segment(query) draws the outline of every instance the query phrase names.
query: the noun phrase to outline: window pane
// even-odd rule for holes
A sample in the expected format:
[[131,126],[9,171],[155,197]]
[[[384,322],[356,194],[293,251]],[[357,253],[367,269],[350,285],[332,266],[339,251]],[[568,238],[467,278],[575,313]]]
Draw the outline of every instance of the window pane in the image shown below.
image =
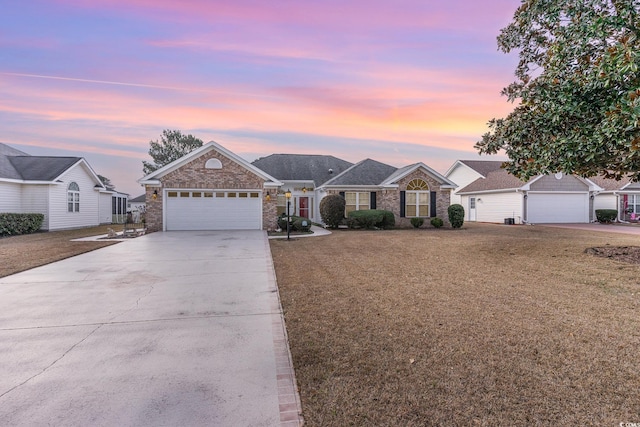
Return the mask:
[[345,195],[345,200],[347,205],[356,205],[357,199],[356,193],[354,192],[346,192]]
[[199,197],[197,198],[201,197],[202,193],[200,192],[193,192],[192,195],[192,197]]
[[184,198],[188,198],[190,194],[189,192],[180,192],[180,197]]
[[250,193],[251,198],[257,198],[259,197],[259,193],[252,193],[254,192]]
[[416,206],[414,205],[407,205],[406,208],[406,216],[409,217],[415,217],[416,215]]
[[242,198],[246,198],[248,197],[248,193],[244,192],[242,192],[238,193],[239,197]]
[[346,205],[345,210],[347,215],[350,212],[357,210],[355,205]]
[[203,195],[205,198],[211,198],[213,197],[213,193],[211,192],[204,192]]
[[177,195],[178,193],[174,191],[170,191],[169,193],[168,191],[168,197],[177,197]]
[[429,205],[420,205],[418,209],[419,209],[419,212],[417,216],[424,217],[429,217]]
[[237,195],[237,193],[233,192],[229,192],[228,194],[227,192],[227,197],[231,198],[235,198]]
[[426,192],[423,192],[419,193],[419,201],[421,205],[428,204],[429,204],[430,194]]
[[223,198],[225,197],[225,193],[223,192],[217,192],[215,194],[217,199],[218,198]]
[[73,203],[68,203],[68,212],[73,212]]
[[416,198],[416,193],[411,192],[407,192],[406,195],[406,203],[409,204],[416,204],[417,196]]

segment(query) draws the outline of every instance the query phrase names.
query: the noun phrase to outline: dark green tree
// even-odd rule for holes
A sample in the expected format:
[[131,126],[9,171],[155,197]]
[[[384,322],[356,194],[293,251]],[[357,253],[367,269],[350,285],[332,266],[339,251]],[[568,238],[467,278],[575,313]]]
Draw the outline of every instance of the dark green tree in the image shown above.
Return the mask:
[[319,207],[321,217],[324,223],[331,228],[337,229],[344,217],[345,207],[345,199],[339,195],[336,194],[332,195],[328,195],[321,200]]
[[515,71],[516,80],[501,92],[517,106],[506,118],[489,120],[489,130],[475,146],[481,154],[495,154],[503,150],[510,159],[504,166],[510,173],[525,179],[538,174],[562,172],[588,176],[600,174],[613,178],[629,175],[634,180],[640,179],[640,74],[640,0],[524,0],[516,12],[512,23],[502,30],[498,38],[498,48],[506,53],[517,51],[520,60]]
[[191,135],[183,135],[181,131],[177,130],[164,130],[159,141],[150,141],[150,148],[148,152],[154,162],[143,161],[143,173],[147,175],[181,157],[202,146],[203,141]]
[[115,189],[115,185],[113,185],[110,179],[106,177],[99,174],[97,176],[100,180],[105,188],[110,191]]

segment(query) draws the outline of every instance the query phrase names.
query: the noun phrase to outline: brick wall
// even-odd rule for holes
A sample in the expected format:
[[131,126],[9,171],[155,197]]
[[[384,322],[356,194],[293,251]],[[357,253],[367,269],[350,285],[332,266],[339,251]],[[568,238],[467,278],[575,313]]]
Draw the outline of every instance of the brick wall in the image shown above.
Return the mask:
[[[387,210],[393,212],[396,222],[396,227],[400,228],[411,227],[410,218],[404,218],[400,217],[400,191],[406,191],[407,184],[412,180],[418,178],[422,179],[428,184],[431,191],[436,191],[436,215],[444,221],[445,225],[450,225],[448,218],[448,209],[450,202],[451,190],[447,189],[440,189],[440,183],[436,181],[419,169],[408,175],[398,182],[399,189],[385,189],[376,191],[376,201],[377,209]],[[328,190],[326,194],[339,194],[341,190]],[[430,219],[426,219],[427,224]]]
[[[263,179],[248,170],[239,164],[214,150],[211,150],[159,179],[161,183],[161,187],[146,186],[147,211],[146,215],[148,231],[159,231],[163,229],[162,218],[162,188],[207,189],[258,189],[263,191],[263,229],[275,228],[276,218],[276,199],[272,196],[270,201],[266,200]],[[212,158],[219,159],[222,165],[222,169],[205,169],[205,163]],[[156,200],[152,199],[153,191],[158,189],[158,196]]]

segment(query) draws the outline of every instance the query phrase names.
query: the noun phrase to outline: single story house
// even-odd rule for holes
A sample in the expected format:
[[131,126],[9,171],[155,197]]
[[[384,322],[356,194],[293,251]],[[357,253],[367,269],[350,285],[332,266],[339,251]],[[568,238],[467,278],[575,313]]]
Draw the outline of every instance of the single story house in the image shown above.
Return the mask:
[[619,180],[604,178],[599,176],[590,178],[591,180],[603,189],[596,195],[594,203],[594,209],[618,209],[618,221],[629,221],[633,222],[640,221],[640,183],[631,181],[626,178]]
[[605,189],[592,180],[560,173],[552,175],[540,175],[525,182],[510,174],[501,167],[503,161],[457,160],[444,175],[458,185],[452,197],[452,203],[460,203],[465,209],[465,220],[472,221],[503,223],[506,219],[517,224],[554,223],[587,223],[595,220],[596,197]]
[[[111,222],[103,210],[112,207],[112,193],[107,190],[86,160],[78,157],[34,156],[0,143],[0,212],[11,213],[40,213],[44,215],[42,230],[56,230],[95,226],[103,222]],[[103,192],[108,196],[102,196]]]
[[[351,210],[376,208],[390,210],[395,214],[397,226],[408,226],[410,217],[418,216],[425,217],[439,216],[446,222],[450,193],[456,184],[422,163],[416,163],[399,169],[367,158],[355,165],[332,156],[274,154],[250,163],[215,142],[211,141],[196,150],[144,177],[139,182],[145,186],[147,228],[151,231],[166,230],[277,229],[277,216],[286,211],[288,205],[291,214],[305,217],[320,223],[319,204],[327,194],[343,194],[347,203],[346,213]],[[286,191],[291,191],[292,197],[288,202],[284,195]]]

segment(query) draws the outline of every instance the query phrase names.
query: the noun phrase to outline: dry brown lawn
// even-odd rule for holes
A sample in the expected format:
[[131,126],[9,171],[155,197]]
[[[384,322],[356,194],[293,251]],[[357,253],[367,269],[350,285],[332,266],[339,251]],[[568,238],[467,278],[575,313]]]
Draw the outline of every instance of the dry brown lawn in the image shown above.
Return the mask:
[[116,231],[122,231],[123,225],[110,225],[96,227],[62,231],[42,232],[27,235],[4,237],[0,239],[0,277],[2,277],[83,253],[116,243],[112,241],[82,242],[72,242],[71,239],[107,234],[107,229],[112,228]]
[[303,408],[307,426],[421,426],[436,425],[459,426],[550,426],[587,425],[616,426],[623,422],[640,422],[640,266],[584,253],[588,247],[638,246],[638,237],[542,227],[467,224],[462,230],[338,231],[327,237],[270,241]]

